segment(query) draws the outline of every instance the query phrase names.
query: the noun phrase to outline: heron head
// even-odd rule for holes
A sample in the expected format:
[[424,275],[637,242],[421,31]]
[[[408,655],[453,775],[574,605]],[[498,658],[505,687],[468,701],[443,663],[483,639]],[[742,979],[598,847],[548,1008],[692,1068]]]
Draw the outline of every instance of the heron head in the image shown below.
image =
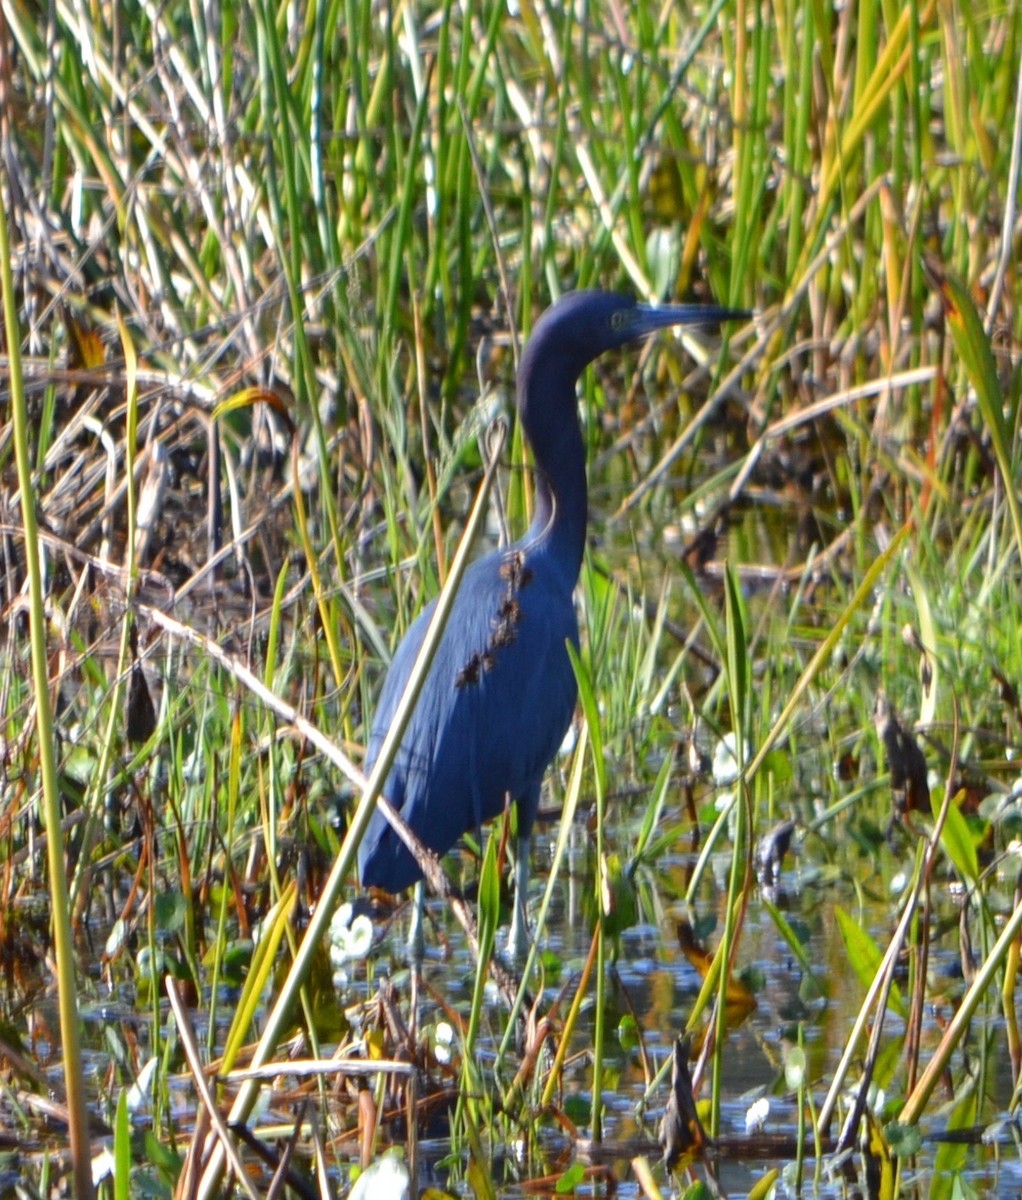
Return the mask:
[[639,303],[631,296],[592,290],[571,292],[564,295],[541,316],[530,339],[530,346],[545,356],[555,357],[576,376],[591,362],[604,352],[668,327],[699,324],[715,326],[724,321],[749,317],[749,312],[712,305],[693,304],[652,306]]

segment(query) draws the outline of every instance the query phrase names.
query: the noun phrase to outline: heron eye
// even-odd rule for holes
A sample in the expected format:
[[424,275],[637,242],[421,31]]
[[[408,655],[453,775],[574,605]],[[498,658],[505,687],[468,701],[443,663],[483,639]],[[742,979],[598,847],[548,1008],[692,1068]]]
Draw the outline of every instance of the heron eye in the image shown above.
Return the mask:
[[620,330],[625,327],[626,319],[626,314],[622,311],[616,311],[611,314],[610,321],[611,328],[615,330]]

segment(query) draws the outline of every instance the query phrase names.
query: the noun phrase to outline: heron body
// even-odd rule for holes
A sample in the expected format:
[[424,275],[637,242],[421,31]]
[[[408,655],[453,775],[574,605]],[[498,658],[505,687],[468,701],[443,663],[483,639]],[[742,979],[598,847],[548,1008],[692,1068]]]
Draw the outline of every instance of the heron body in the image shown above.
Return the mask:
[[[503,812],[508,793],[518,802],[520,829],[531,828],[543,775],[562,740],[574,710],[576,687],[565,644],[579,641],[571,590],[545,572],[541,554],[527,556],[514,549],[486,555],[466,569],[456,603],[383,791],[424,844],[442,856],[463,835]],[[399,892],[423,877],[412,855],[381,814],[375,814],[360,847],[359,868],[363,885]],[[424,638],[433,610],[432,603],[413,624],[395,654],[379,703],[369,747],[369,764],[374,763]]]
[[[509,944],[512,953],[522,947],[529,841],[543,777],[571,722],[577,689],[566,645],[580,643],[573,597],[584,553],[587,519],[585,457],[576,401],[576,383],[587,365],[604,352],[659,329],[678,324],[713,324],[746,314],[711,306],[644,306],[627,297],[594,291],[570,293],[547,310],[537,323],[522,356],[517,383],[517,409],[535,460],[535,499],[531,526],[511,547],[486,554],[467,568],[432,664],[383,790],[387,798],[425,845],[441,856],[462,836],[502,812],[509,797],[518,808],[518,896]],[[418,864],[380,812],[375,812],[360,846],[358,860],[361,883],[397,893],[422,879]],[[365,764],[371,770],[399,703],[432,616],[433,603],[413,623],[395,653],[376,712]]]

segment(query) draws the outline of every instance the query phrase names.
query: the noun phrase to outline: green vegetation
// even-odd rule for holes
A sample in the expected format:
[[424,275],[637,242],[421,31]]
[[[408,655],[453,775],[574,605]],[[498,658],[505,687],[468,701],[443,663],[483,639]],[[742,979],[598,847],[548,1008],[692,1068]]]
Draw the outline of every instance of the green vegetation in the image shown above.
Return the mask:
[[[737,1160],[752,1060],[790,1146],[746,1168],[746,1191],[776,1168],[829,1195],[853,1186],[825,1173],[842,1130],[861,1130],[886,1195],[992,1194],[1016,1157],[1022,1042],[1017,1028],[1022,637],[1022,550],[1017,173],[1022,154],[1022,5],[788,3],[371,5],[28,5],[11,0],[0,23],[5,349],[0,435],[3,653],[0,657],[0,1049],[15,1176],[35,1195],[84,1157],[84,1092],[104,1196],[164,1195],[195,1178],[209,1119],[193,1073],[270,1062],[272,1088],[207,1079],[221,1109],[258,1113],[258,1136],[277,1149],[296,1134],[295,1172],[340,1195],[357,1169],[359,1128],[373,1158],[394,1142],[414,1161],[418,1141],[393,1119],[407,1095],[444,1149],[439,1182],[481,1197],[547,1175],[590,1189],[672,1187],[662,1166],[586,1157],[587,1139],[656,1133],[675,1035],[692,1031],[703,1122]],[[448,581],[531,322],[556,293],[585,285],[755,307],[757,318],[718,346],[660,339],[589,371],[580,398],[590,456],[594,538],[581,584],[580,733],[553,773],[547,804],[573,816],[537,831],[543,866],[530,906],[540,940],[520,990],[506,978],[494,994],[446,900],[426,938],[450,949],[412,998],[397,919],[371,947],[356,916],[333,980],[322,939],[333,900],[356,900],[352,839],[367,723],[389,654],[423,604]],[[483,853],[448,856],[455,886],[482,884],[463,918],[499,945],[500,822]],[[425,1074],[290,1075],[276,1066],[302,1031],[296,1052],[421,1058]],[[512,427],[481,520],[520,530],[528,509],[527,454]],[[58,1088],[75,1138],[45,1126],[36,1097]],[[781,891],[760,887],[756,863],[771,832]],[[999,1149],[925,1140],[949,1127],[1000,1140]],[[243,1142],[247,1195],[270,1191]]]

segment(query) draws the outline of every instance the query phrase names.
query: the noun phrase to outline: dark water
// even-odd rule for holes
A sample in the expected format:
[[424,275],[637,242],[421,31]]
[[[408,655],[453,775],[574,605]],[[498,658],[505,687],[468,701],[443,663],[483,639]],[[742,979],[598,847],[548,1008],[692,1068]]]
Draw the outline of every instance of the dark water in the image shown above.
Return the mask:
[[[884,949],[894,923],[903,849],[882,848],[876,860],[846,858],[840,871],[810,858],[810,850],[797,836],[795,850],[786,857],[780,885],[770,897],[799,935],[813,969],[811,979],[780,934],[758,886],[751,895],[740,943],[739,970],[755,992],[756,1010],[728,1035],[721,1088],[721,1134],[741,1140],[750,1104],[761,1097],[770,1102],[763,1133],[794,1136],[798,1107],[783,1078],[786,1050],[801,1034],[812,1101],[819,1106],[829,1086],[865,991],[852,969],[835,913],[838,905],[854,915]],[[686,849],[664,857],[654,869],[641,872],[639,921],[621,934],[607,982],[604,1140],[612,1145],[655,1135],[667,1094],[667,1078],[645,1104],[646,1080],[638,1050],[622,1048],[616,1031],[623,1015],[634,1015],[652,1069],[666,1063],[699,992],[701,978],[680,950],[676,926],[683,918],[695,919],[712,951],[721,932],[723,890],[716,882],[727,870],[728,846],[711,864],[710,878],[690,909],[677,896],[677,879],[692,863]],[[583,902],[591,860],[591,835],[580,821],[571,838],[569,869],[551,913],[543,948],[560,960],[561,975],[544,993],[550,1001],[563,981],[578,976],[589,951],[591,930]],[[933,943],[929,964],[931,1004],[925,1013],[921,1066],[926,1063],[963,987],[954,936]],[[432,913],[448,934],[450,958],[429,957],[424,972],[430,985],[465,1016],[470,1005],[474,966],[460,930],[434,901]],[[977,1019],[969,1056],[985,1055],[986,1091],[985,1120],[1010,1102],[1011,1083],[1000,1016],[996,1012]],[[1011,1142],[1000,1147],[962,1148],[964,1175],[980,1194],[1010,1194],[1022,1174]],[[587,1128],[595,1013],[591,1003],[584,1011],[572,1045],[578,1056],[566,1070],[564,1091],[557,1096]],[[737,1152],[718,1161],[716,1174],[727,1195],[743,1196],[770,1167],[795,1169],[783,1161],[743,1161]],[[887,1017],[878,1080],[895,1097],[903,1083],[903,1019],[892,1010]],[[540,1141],[543,1170],[564,1170],[575,1154],[562,1129],[547,1125]],[[489,1065],[506,1024],[506,1009],[493,998],[477,1059]],[[929,1193],[937,1147],[927,1144],[903,1180],[914,1181],[912,1194]],[[812,1159],[806,1165],[806,1195],[847,1196],[848,1184],[823,1172],[815,1184]],[[955,928],[959,917],[953,894],[945,888],[935,895],[934,927]],[[939,1130],[945,1125],[947,1097],[934,1097],[923,1123],[924,1132]],[[617,1166],[617,1196],[640,1196],[623,1154]],[[549,827],[539,832],[535,854],[537,871],[551,851],[557,828]],[[501,1196],[525,1195],[512,1170]],[[960,1051],[951,1065],[959,1087],[967,1076]],[[443,1016],[424,1003],[424,1025]],[[577,1194],[610,1195],[604,1183]],[[860,1051],[848,1079],[851,1085],[859,1078]],[[987,1034],[1000,1049],[993,1056],[983,1045]],[[541,1165],[519,1164],[527,1176]]]

